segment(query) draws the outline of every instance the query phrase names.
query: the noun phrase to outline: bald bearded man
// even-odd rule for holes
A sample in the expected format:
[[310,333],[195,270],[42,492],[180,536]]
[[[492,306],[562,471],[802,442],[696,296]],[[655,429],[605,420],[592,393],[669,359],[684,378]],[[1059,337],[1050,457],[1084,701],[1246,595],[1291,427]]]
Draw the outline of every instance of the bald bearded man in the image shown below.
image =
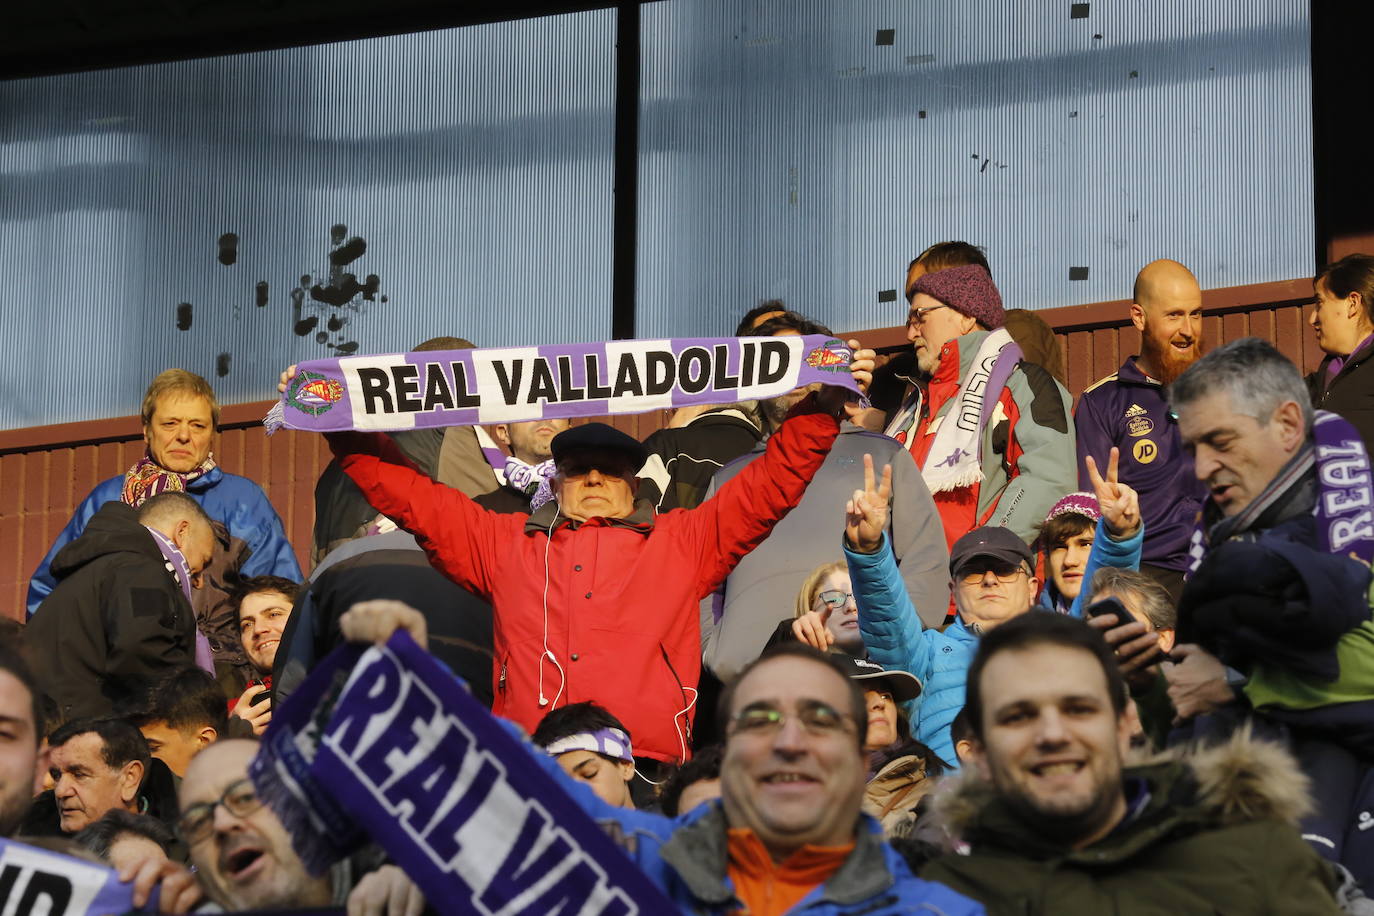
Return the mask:
[[1176,604],[1181,594],[1188,545],[1206,490],[1193,474],[1191,461],[1183,450],[1177,424],[1165,400],[1165,388],[1200,357],[1202,341],[1202,299],[1199,284],[1189,269],[1179,262],[1163,259],[1148,263],[1136,277],[1130,309],[1131,321],[1141,333],[1141,354],[1127,358],[1119,370],[1084,390],[1075,415],[1081,489],[1091,486],[1084,459],[1090,455],[1103,468],[1113,446],[1120,449],[1119,480],[1139,492],[1144,528],[1141,569],[1169,590]]

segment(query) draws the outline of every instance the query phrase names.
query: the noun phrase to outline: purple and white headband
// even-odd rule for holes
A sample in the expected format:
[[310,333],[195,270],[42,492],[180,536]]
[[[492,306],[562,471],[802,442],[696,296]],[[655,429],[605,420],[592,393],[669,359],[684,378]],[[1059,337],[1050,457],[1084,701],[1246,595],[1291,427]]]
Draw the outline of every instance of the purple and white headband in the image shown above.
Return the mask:
[[634,760],[630,738],[626,732],[618,728],[606,727],[593,732],[576,733],[556,740],[545,746],[545,751],[551,756],[555,757],[568,752],[580,750],[596,753],[610,758],[632,763]]

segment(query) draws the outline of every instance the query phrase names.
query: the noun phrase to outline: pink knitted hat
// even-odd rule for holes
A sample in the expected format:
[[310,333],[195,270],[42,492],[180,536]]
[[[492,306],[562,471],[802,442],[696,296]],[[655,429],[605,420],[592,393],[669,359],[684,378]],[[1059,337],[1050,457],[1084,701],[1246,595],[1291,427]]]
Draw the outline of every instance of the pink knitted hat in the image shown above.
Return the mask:
[[1052,506],[1045,519],[1046,523],[1059,516],[1067,514],[1077,514],[1085,516],[1095,523],[1101,520],[1101,513],[1098,501],[1094,494],[1080,491],[1066,495]]
[[988,272],[978,265],[964,265],[928,273],[919,278],[912,288],[912,293],[925,293],[957,311],[975,318],[991,331],[1000,328],[1005,324],[1005,315],[1001,297]]

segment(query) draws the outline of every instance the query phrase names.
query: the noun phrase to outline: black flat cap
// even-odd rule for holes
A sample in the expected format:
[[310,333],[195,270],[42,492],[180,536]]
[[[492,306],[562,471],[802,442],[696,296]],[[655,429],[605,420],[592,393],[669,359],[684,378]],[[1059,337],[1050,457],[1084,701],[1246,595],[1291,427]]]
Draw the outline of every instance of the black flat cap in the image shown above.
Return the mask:
[[971,560],[980,557],[989,557],[1015,565],[1025,563],[1033,567],[1031,550],[1020,537],[1005,527],[985,526],[974,529],[958,539],[950,550],[950,575],[956,575],[959,569]]
[[606,450],[624,453],[633,466],[632,470],[638,470],[648,458],[648,452],[640,441],[604,423],[594,422],[568,428],[555,436],[549,444],[555,464],[561,464],[567,456],[574,452],[584,450]]

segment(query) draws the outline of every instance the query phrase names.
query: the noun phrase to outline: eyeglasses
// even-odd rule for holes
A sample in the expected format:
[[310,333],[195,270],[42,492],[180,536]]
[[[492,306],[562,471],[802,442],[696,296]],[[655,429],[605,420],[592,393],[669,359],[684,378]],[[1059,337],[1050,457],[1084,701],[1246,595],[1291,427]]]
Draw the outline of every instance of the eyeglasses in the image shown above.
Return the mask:
[[211,833],[215,809],[222,805],[230,814],[241,818],[250,815],[262,807],[264,803],[247,777],[229,785],[221,797],[216,802],[203,802],[192,806],[185,810],[175,824],[177,833],[186,844],[193,845],[205,840]]
[[808,734],[817,736],[837,734],[848,730],[846,722],[850,717],[820,702],[802,704],[791,716],[776,708],[765,706],[750,706],[741,711],[731,720],[730,735],[741,734],[763,736],[777,733],[788,719],[794,716]]
[[914,327],[923,323],[927,315],[931,312],[940,309],[947,308],[950,306],[943,304],[939,305],[912,309],[909,314],[907,324],[908,327]]
[[1031,575],[1023,565],[992,560],[976,561],[961,567],[956,577],[965,583],[971,584],[982,580],[988,572],[992,572],[999,581],[1006,582],[1012,581],[1020,574]]
[[844,608],[853,597],[853,593],[840,590],[826,590],[817,594],[817,599],[833,610],[838,610]]

